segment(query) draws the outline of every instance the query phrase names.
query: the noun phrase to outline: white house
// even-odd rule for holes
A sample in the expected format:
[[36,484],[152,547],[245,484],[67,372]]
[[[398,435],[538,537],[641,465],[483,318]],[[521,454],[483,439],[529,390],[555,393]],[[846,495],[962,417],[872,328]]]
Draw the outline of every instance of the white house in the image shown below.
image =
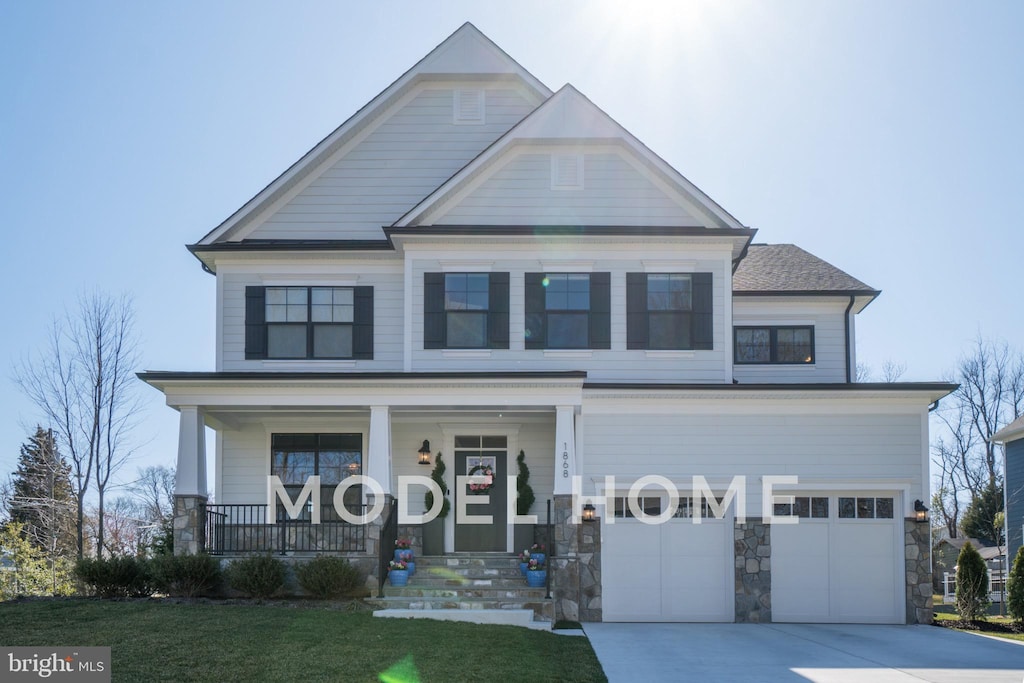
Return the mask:
[[[417,461],[424,441],[445,459],[453,513],[444,518],[443,551],[451,557],[521,550],[503,500],[520,451],[525,454],[542,529],[550,500],[554,548],[550,578],[559,617],[617,621],[927,622],[932,618],[928,525],[914,520],[915,501],[928,499],[928,408],[954,387],[938,383],[855,383],[855,319],[880,292],[792,244],[753,244],[754,233],[570,85],[552,92],[471,25],[465,24],[221,224],[189,248],[217,283],[217,347],[215,371],[140,373],[180,414],[175,545],[178,552],[278,549],[293,555],[328,550],[363,559],[372,576],[395,528],[386,521],[403,476],[429,474]],[[323,485],[320,525],[308,503],[295,521],[267,513],[267,476],[277,475],[294,498],[312,474]],[[385,515],[364,526],[341,520],[331,504],[336,485],[356,473],[377,481],[340,495],[348,509],[383,502]],[[497,472],[486,506],[454,478],[483,463]],[[573,481],[596,506],[596,522],[573,520]],[[215,430],[213,503],[207,500],[205,425]],[[745,484],[720,518],[708,519],[703,483],[716,503]],[[799,523],[767,524],[762,491],[771,483],[776,497],[766,508]],[[492,515],[492,524],[468,524],[455,512],[462,504],[466,515]],[[412,514],[424,512],[422,487],[410,496]],[[402,529],[421,539],[416,523]]]

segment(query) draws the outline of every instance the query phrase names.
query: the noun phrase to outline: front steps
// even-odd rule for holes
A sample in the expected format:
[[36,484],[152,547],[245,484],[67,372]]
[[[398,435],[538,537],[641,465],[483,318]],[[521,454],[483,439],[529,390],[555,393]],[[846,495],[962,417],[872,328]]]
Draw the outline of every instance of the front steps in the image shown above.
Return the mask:
[[546,629],[551,627],[554,612],[552,600],[545,599],[545,588],[530,588],[520,573],[517,558],[505,553],[460,554],[416,557],[416,572],[406,587],[395,587],[385,582],[384,598],[374,598],[367,601],[380,608],[373,615],[384,617],[420,618],[507,624]]

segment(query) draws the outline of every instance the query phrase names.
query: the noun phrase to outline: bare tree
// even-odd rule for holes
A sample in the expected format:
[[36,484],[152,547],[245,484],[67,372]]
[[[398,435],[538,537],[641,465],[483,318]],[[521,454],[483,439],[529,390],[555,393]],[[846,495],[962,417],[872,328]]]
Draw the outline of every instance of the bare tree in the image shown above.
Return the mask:
[[139,469],[139,478],[128,487],[135,499],[140,516],[149,523],[161,527],[169,522],[173,516],[173,509],[175,478],[175,468],[163,466],[151,466]]
[[856,363],[855,382],[862,383],[870,382],[872,378],[872,371],[871,367],[863,363]]
[[882,381],[888,383],[898,382],[905,373],[906,371],[906,363],[898,363],[890,359],[885,361],[882,366]]
[[39,408],[53,427],[62,449],[71,463],[73,484],[77,500],[77,518],[78,556],[82,557],[85,546],[85,499],[91,485],[95,485],[98,496],[98,553],[102,551],[104,498],[112,476],[132,453],[127,439],[141,408],[135,393],[132,372],[137,360],[137,341],[134,333],[132,303],[126,296],[116,299],[95,292],[80,298],[77,310],[53,321],[47,348],[36,356],[22,361],[16,368],[14,379],[21,389]]

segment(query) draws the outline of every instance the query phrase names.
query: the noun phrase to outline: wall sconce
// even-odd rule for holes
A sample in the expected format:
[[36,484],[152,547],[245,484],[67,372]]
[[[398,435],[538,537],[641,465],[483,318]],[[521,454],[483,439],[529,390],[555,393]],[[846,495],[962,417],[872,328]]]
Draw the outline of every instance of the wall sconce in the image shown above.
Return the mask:
[[588,503],[583,506],[582,518],[584,522],[591,522],[595,521],[595,517],[596,509],[594,505],[590,503]]
[[418,452],[419,456],[418,463],[421,465],[425,465],[429,466],[431,464],[430,459],[431,452],[429,442],[428,440],[424,440],[422,445]]
[[928,521],[928,509],[921,500],[917,499],[914,504],[914,507],[916,519],[919,522]]

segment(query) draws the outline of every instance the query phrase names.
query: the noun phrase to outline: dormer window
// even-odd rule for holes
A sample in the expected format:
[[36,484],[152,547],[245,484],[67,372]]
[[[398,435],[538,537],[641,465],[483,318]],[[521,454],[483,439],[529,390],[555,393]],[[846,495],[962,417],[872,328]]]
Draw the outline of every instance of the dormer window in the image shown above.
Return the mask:
[[456,89],[453,93],[453,106],[454,116],[453,123],[457,125],[485,124],[485,91],[481,89]]
[[584,160],[583,155],[569,154],[554,154],[551,158],[551,190],[579,190],[584,188]]

